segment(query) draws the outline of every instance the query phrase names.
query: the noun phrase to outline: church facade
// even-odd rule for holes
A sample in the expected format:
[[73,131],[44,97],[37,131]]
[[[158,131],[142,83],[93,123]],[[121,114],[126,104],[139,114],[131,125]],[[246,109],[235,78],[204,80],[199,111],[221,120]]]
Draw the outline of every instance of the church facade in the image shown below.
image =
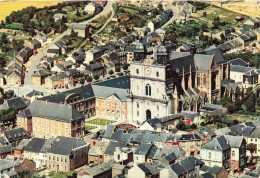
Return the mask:
[[221,95],[221,81],[229,77],[229,68],[226,60],[218,48],[213,48],[196,54],[195,44],[193,42],[190,53],[172,51],[162,44],[155,48],[153,54],[147,54],[144,46],[140,43],[136,45],[134,53],[134,59],[130,65],[130,89],[128,92],[127,107],[128,105],[128,120],[132,121],[143,122],[149,119],[160,117],[168,116],[172,114],[178,113],[184,110],[197,111],[207,102],[212,103],[220,99]]

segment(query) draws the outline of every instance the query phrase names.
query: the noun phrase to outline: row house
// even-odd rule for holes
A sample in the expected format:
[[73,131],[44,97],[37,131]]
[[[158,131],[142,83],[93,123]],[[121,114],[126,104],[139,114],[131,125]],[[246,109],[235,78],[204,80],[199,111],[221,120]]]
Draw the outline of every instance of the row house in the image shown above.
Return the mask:
[[200,154],[200,151],[202,143],[202,139],[196,134],[183,134],[179,139],[179,147],[183,149],[185,152],[187,157],[188,156],[196,156]]
[[[85,117],[78,111],[74,108],[70,106],[62,104],[53,103],[46,101],[35,100],[26,108],[29,109],[31,114],[32,120],[31,126],[27,126],[32,128],[32,135],[36,137],[43,138],[56,137],[57,135],[71,137],[79,137],[84,136],[85,124]],[[22,122],[17,122],[22,127]]]
[[41,85],[45,84],[45,79],[52,74],[51,73],[51,72],[47,70],[38,70],[34,72],[31,76],[31,85]]
[[52,144],[50,148],[46,150],[47,164],[47,168],[52,171],[59,171],[66,172],[71,171],[88,163],[88,158],[89,144],[79,139],[75,138],[66,137],[62,136],[58,136],[51,144]]
[[70,82],[70,78],[68,73],[66,72],[61,72],[61,73],[54,75],[52,75],[46,78],[45,81],[45,88],[51,89],[62,88],[69,87]]
[[201,158],[201,160],[205,162],[205,166],[206,165],[210,167],[216,166],[223,167],[226,169],[230,169],[233,171],[239,171],[244,168],[245,164],[246,154],[246,144],[245,139],[241,136],[235,136],[226,135],[215,138],[209,142],[202,146],[200,154]]

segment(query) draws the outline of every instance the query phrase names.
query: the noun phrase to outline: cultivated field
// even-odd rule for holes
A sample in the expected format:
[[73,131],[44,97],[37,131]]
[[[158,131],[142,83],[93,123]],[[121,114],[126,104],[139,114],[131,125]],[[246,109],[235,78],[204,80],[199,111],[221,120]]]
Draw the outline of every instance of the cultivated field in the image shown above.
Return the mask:
[[[239,13],[245,15],[252,17],[255,17],[260,16],[260,6],[259,1],[245,1],[243,2],[230,2],[226,4],[223,4],[222,7],[223,8]],[[218,2],[212,2],[210,3],[220,7],[220,3]]]
[[3,20],[5,20],[6,16],[10,15],[12,11],[17,11],[27,7],[32,6],[40,8],[42,8],[46,6],[49,6],[58,4],[59,1],[9,1],[1,2],[0,0],[0,21]]

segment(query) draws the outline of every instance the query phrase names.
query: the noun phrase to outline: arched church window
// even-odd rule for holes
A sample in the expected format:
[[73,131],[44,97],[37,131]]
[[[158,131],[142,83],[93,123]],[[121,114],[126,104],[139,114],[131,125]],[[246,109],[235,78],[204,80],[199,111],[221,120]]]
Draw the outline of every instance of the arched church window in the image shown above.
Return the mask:
[[139,74],[139,69],[136,69],[136,74]]
[[156,75],[158,78],[159,76],[159,72],[157,70]]
[[204,73],[203,80],[203,85],[206,85],[206,75]]
[[147,96],[151,96],[151,87],[148,83],[146,86],[146,94]]

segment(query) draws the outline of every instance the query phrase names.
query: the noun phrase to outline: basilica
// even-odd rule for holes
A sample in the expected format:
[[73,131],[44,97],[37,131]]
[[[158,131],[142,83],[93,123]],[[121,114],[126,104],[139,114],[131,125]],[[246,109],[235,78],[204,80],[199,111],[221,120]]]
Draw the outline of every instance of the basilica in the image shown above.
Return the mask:
[[229,78],[229,68],[227,60],[224,57],[219,49],[215,47],[210,48],[201,52],[197,52],[194,41],[191,45],[190,52],[176,52],[170,44],[162,42],[159,46],[155,47],[151,53],[140,42],[135,46],[134,53],[134,59],[130,65],[130,88],[128,92],[127,107],[128,105],[128,119],[131,121],[145,122],[144,121],[152,118],[168,116],[172,114],[178,113],[183,110],[198,111],[206,103],[212,103],[221,97],[221,82]]

